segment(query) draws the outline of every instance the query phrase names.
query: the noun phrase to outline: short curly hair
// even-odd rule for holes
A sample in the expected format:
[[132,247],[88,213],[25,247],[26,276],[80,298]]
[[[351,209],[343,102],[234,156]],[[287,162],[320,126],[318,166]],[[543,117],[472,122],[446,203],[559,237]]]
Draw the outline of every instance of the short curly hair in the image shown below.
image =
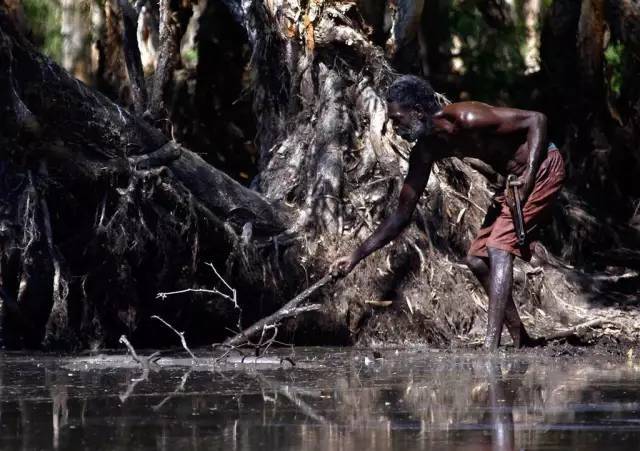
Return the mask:
[[412,75],[404,75],[397,78],[390,86],[387,93],[387,101],[397,103],[403,107],[411,109],[418,109],[429,115],[439,112],[442,108],[441,104],[435,92],[429,82],[419,77]]

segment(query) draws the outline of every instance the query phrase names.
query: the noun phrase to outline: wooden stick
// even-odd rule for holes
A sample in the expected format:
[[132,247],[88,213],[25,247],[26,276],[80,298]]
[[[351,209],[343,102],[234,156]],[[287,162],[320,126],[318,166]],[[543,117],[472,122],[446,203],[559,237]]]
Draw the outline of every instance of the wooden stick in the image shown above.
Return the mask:
[[193,365],[197,365],[198,362],[196,357],[190,349],[187,344],[186,340],[184,336],[184,332],[181,332],[176,329],[170,324],[162,318],[157,315],[152,315],[151,318],[159,321],[169,328],[176,334],[177,334],[181,341],[182,346],[189,354],[191,356]]
[[615,322],[602,318],[596,318],[583,323],[577,325],[565,330],[556,332],[545,337],[548,341],[571,337],[575,335],[583,329],[590,328],[598,327],[608,323],[615,324]]
[[243,331],[232,337],[226,340],[223,344],[227,346],[237,346],[246,342],[254,335],[260,332],[266,327],[288,317],[294,316],[300,313],[313,310],[318,310],[321,306],[316,304],[308,306],[298,307],[301,303],[305,301],[318,290],[336,278],[330,272],[314,284],[295,297],[274,313],[258,321]]

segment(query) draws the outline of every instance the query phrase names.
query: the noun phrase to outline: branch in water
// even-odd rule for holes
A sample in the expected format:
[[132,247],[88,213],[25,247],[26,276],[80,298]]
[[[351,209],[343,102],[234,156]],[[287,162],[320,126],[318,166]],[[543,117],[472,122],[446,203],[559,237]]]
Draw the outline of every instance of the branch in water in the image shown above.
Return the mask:
[[187,344],[184,336],[184,332],[180,332],[167,322],[167,321],[156,315],[151,316],[151,318],[156,319],[161,322],[179,336],[182,345],[184,349],[188,352],[192,359],[192,364],[197,366],[197,358],[189,348]]
[[271,315],[264,318],[238,334],[222,343],[227,346],[237,346],[247,341],[254,335],[262,331],[263,333],[267,328],[272,327],[281,320],[288,317],[295,316],[300,313],[319,310],[322,307],[318,304],[299,307],[299,305],[307,300],[317,291],[335,279],[333,275],[329,273],[319,280],[313,285],[292,299],[280,309]]

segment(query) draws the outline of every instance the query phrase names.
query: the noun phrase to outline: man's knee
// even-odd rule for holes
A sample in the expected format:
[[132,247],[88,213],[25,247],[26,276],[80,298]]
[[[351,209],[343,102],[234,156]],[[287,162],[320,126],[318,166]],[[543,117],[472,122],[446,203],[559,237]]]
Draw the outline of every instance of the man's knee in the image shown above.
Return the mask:
[[508,263],[513,261],[513,254],[505,250],[497,248],[489,247],[487,249],[488,253],[488,257],[489,263],[493,265],[495,264]]
[[488,270],[488,266],[486,261],[482,258],[477,256],[471,255],[466,255],[465,262],[469,269],[475,274],[484,274]]

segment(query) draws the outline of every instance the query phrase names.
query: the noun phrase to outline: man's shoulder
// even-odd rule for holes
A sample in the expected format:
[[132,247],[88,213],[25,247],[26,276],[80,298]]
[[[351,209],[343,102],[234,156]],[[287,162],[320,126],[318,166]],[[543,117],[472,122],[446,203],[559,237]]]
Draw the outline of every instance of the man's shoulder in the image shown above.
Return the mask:
[[442,111],[445,115],[449,115],[456,116],[466,112],[473,111],[479,111],[490,110],[496,108],[495,106],[483,102],[468,100],[470,101],[462,101],[449,104],[444,107]]
[[443,116],[451,122],[457,125],[456,130],[466,130],[483,129],[496,127],[506,122],[513,121],[515,117],[525,114],[529,114],[532,112],[507,107],[491,105],[483,102],[473,101],[465,101],[448,105],[442,112]]
[[444,115],[463,116],[467,113],[471,112],[474,113],[484,113],[482,112],[498,114],[502,112],[515,112],[540,113],[537,111],[502,105],[494,105],[478,101],[468,100],[470,101],[464,101],[452,103],[447,105],[441,110]]

